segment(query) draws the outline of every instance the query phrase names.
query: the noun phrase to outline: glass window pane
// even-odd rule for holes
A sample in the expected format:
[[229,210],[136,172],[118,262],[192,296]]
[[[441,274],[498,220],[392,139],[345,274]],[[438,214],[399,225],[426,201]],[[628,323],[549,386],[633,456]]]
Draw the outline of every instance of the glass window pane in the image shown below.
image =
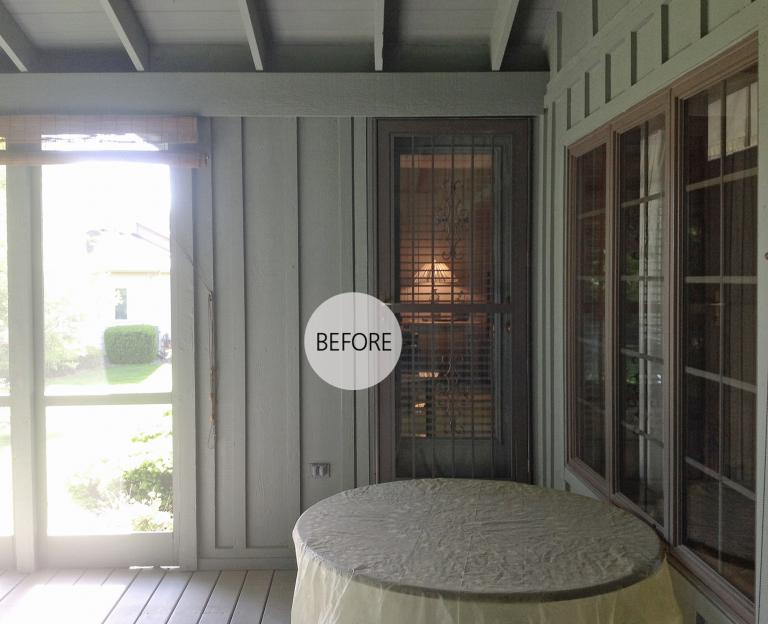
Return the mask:
[[46,412],[48,535],[88,535],[172,531],[172,421],[170,405],[105,406],[84,406],[48,407]]
[[726,104],[725,112],[726,143],[725,148],[724,169],[725,173],[730,173],[752,169],[757,166],[757,66],[753,66],[731,77],[725,81]]
[[720,186],[714,186],[694,190],[686,195],[686,263],[685,268],[687,275],[694,276],[714,275],[720,273]]
[[725,217],[723,225],[724,233],[724,248],[723,252],[724,274],[731,276],[755,276],[757,271],[757,240],[754,234],[757,228],[757,179],[753,176],[739,180],[725,183],[723,187],[723,209]]
[[622,348],[638,352],[643,340],[641,331],[640,296],[640,285],[638,280],[633,279],[631,280],[622,280],[619,286],[620,307],[619,312],[619,341]]
[[621,203],[636,200],[645,195],[645,141],[643,135],[643,128],[639,126],[621,135],[620,144],[622,174],[619,183],[621,191]]
[[721,164],[722,142],[721,133],[722,121],[722,86],[718,85],[687,100],[684,105],[684,126],[685,156],[684,160],[686,184],[693,184],[707,181],[719,176],[721,172]]
[[683,541],[686,545],[697,553],[702,560],[715,569],[718,569],[719,533],[719,492],[718,481],[690,465],[685,465],[684,470],[685,477],[684,486],[684,501],[685,521]]
[[648,436],[660,444],[664,441],[664,423],[663,378],[664,367],[662,362],[651,360],[646,361],[646,368],[644,380],[644,389],[646,397],[646,417],[644,425],[644,429]]
[[684,324],[686,337],[686,366],[715,374],[719,373],[720,359],[720,344],[719,339],[721,310],[720,301],[720,287],[716,285],[688,284],[685,288],[685,320]]
[[644,346],[644,352],[650,356],[661,359],[663,355],[663,280],[654,279],[650,275],[648,279],[643,285],[643,306],[641,310],[643,316]]
[[684,518],[685,541],[709,565],[747,596],[754,598],[755,462],[756,406],[755,402],[757,301],[756,293],[757,233],[757,161],[756,66],[740,72],[688,101],[684,107],[682,161],[687,164],[683,187],[687,230],[684,251],[684,281],[683,322],[685,338],[681,355],[685,379],[683,415],[687,469],[682,484],[687,497]]
[[600,475],[605,475],[605,378],[604,337],[605,331],[605,286],[606,220],[605,206],[606,196],[606,147],[602,146],[576,159],[574,187],[576,191],[574,211],[575,220],[576,259],[574,292],[575,296],[575,328],[574,345],[575,363],[574,382],[573,446],[576,456]]
[[756,446],[756,441],[754,437],[756,412],[755,393],[723,385],[723,429],[723,475],[732,481],[739,484],[751,491],[755,490]]
[[715,471],[719,471],[719,460],[720,436],[718,419],[719,409],[719,385],[715,382],[688,373],[684,379],[685,390],[684,401],[684,408],[687,415],[684,428],[685,444],[684,452],[686,456]]
[[648,137],[647,145],[648,161],[648,169],[647,173],[648,185],[647,191],[649,196],[653,196],[658,194],[663,193],[665,184],[665,171],[666,139],[665,117],[660,115],[649,120],[647,129]]
[[167,392],[171,391],[170,262],[170,174],[167,165],[86,162],[68,165],[44,166],[43,171],[43,237],[45,320],[45,385],[47,394],[87,395],[138,392]]
[[625,430],[619,441],[619,490],[658,523],[664,523],[663,478],[663,357],[664,353],[662,320],[664,227],[664,166],[665,123],[662,115],[625,132],[619,139],[619,185],[622,190],[622,201],[616,211],[619,226],[620,274],[618,313],[620,373],[617,378],[619,403],[616,415],[619,428]]
[[722,575],[747,596],[754,599],[755,585],[755,503],[753,498],[746,497],[727,486],[722,487],[722,504],[723,508],[722,521],[721,553]]
[[757,309],[756,302],[757,288],[753,285],[725,285],[723,289],[724,293],[724,312],[723,343],[725,351],[723,355],[723,373],[725,377],[752,384],[756,384]]
[[621,214],[619,219],[621,231],[620,262],[620,270],[622,277],[631,277],[638,276],[640,272],[641,251],[640,246],[641,213],[644,212],[644,206],[637,204],[620,207]]

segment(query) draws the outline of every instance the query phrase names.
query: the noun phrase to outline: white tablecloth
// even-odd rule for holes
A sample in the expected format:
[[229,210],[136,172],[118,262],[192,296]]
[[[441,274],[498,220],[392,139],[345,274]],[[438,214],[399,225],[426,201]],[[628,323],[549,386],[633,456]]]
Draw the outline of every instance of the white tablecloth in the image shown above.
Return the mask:
[[659,539],[648,526],[625,512],[597,501],[555,490],[509,482],[437,479],[396,482],[355,489],[330,497],[304,512],[294,529],[298,568],[292,615],[293,624],[472,622],[600,624],[678,624],[683,621],[674,598]]

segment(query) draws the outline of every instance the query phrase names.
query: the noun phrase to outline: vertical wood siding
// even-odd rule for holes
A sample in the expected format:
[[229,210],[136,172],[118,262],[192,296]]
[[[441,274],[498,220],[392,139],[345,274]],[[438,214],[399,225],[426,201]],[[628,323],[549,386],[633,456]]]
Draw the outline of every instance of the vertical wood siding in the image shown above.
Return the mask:
[[[294,562],[291,530],[301,511],[320,499],[368,480],[367,395],[341,392],[317,378],[303,355],[303,328],[315,307],[334,294],[367,287],[366,120],[346,118],[232,118],[212,119],[212,167],[197,172],[197,279],[199,534],[201,567],[252,565],[289,568]],[[218,377],[215,427],[210,426],[209,367],[207,289],[213,290],[215,305],[215,355]],[[330,479],[310,479],[308,467],[311,461],[331,462]]]

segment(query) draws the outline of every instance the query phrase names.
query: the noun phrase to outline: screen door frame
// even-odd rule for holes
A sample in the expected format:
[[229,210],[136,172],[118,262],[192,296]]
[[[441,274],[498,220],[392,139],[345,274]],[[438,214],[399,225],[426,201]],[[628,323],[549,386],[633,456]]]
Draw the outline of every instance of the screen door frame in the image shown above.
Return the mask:
[[[525,416],[509,419],[510,437],[514,442],[507,450],[510,454],[510,474],[493,476],[499,479],[509,479],[529,483],[533,481],[530,343],[531,329],[531,221],[533,120],[528,117],[504,118],[434,118],[377,120],[373,127],[375,158],[373,170],[376,182],[373,221],[374,232],[371,259],[376,286],[374,294],[390,306],[394,302],[397,282],[393,269],[398,237],[394,229],[393,157],[394,139],[399,136],[484,135],[511,137],[511,159],[516,165],[501,173],[510,177],[510,191],[504,201],[513,225],[504,244],[508,250],[506,257],[513,285],[514,321],[508,329],[513,352],[521,355],[510,360],[508,366],[496,380],[499,385],[505,384],[508,391],[505,399],[518,407],[516,413]],[[373,476],[375,483],[397,479],[395,456],[397,445],[395,376],[394,372],[376,388],[372,402],[373,406],[372,428]]]

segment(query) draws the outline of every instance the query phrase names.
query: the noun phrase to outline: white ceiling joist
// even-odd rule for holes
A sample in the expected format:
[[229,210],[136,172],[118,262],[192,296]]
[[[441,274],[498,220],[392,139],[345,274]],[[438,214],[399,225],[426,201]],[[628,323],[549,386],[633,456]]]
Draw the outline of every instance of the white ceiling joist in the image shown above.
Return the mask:
[[4,5],[0,3],[0,46],[10,58],[19,71],[26,72],[34,70],[38,63],[38,52],[27,36]]
[[384,29],[385,17],[385,10],[386,0],[374,0],[374,66],[376,71],[383,71]]
[[266,48],[264,34],[260,18],[258,13],[256,0],[238,0],[248,42],[252,55],[255,68],[258,72],[265,70]]
[[148,71],[150,55],[148,38],[134,10],[127,0],[101,0],[101,4],[126,51],[137,71]]
[[491,69],[494,71],[500,71],[509,40],[512,28],[519,4],[519,0],[499,0],[496,11],[490,37],[490,57]]

